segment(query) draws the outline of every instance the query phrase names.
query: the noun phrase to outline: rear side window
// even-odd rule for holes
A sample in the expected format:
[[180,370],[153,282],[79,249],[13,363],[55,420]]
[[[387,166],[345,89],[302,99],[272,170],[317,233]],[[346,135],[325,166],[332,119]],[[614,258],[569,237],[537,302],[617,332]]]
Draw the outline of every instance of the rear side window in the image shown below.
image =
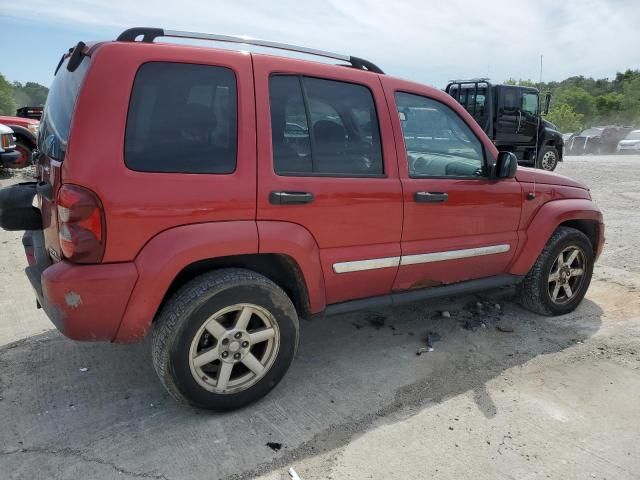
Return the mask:
[[90,58],[85,56],[78,67],[74,72],[69,72],[67,68],[68,58],[60,66],[55,76],[48,95],[41,122],[38,138],[38,147],[41,152],[58,161],[62,161],[66,153],[72,117],[80,88],[90,64]]
[[200,173],[227,174],[235,171],[237,150],[237,107],[236,80],[233,71],[223,67],[162,62],[151,62],[143,65],[136,75],[128,113],[125,141],[125,163],[131,170],[153,172]]
[[383,174],[383,166],[380,135],[377,116],[372,94],[367,87],[349,83],[299,76],[274,75],[270,79],[270,101],[274,170],[281,175],[310,176],[314,175],[337,176],[378,176]]

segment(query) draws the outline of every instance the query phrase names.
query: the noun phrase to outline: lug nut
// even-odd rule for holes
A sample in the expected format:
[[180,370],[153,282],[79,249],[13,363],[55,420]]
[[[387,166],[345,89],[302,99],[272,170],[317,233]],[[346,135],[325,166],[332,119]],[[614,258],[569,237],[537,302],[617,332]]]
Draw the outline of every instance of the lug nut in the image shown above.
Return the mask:
[[225,352],[222,352],[221,357],[223,358],[227,358],[229,353],[227,351],[223,351]]
[[240,332],[238,332],[234,335],[235,339],[238,339],[242,337],[242,333]]
[[239,353],[235,353],[234,355],[234,359],[237,360],[239,360],[241,358],[241,354]]
[[227,345],[229,343],[229,339],[225,338],[224,338],[221,343],[224,345]]
[[241,342],[243,343],[241,344],[243,348],[247,348],[249,346],[249,342],[247,341],[243,341],[245,342]]

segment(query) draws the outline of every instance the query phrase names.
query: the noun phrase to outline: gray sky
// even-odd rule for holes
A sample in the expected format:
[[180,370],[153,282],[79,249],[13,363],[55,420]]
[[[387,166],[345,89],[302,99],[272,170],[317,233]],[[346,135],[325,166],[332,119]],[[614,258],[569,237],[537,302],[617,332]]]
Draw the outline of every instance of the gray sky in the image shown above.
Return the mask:
[[[133,0],[22,0],[2,5],[0,23],[5,34],[20,30],[28,22],[36,27],[29,28],[30,42],[39,52],[35,57],[25,54],[16,56],[16,66],[2,66],[2,71],[9,80],[25,81],[31,79],[47,84],[60,54],[76,41],[114,38],[119,31],[131,26],[150,26],[197,31],[245,35],[298,44],[368,58],[390,74],[442,87],[448,79],[489,75],[499,82],[509,77],[538,79],[540,55],[544,55],[543,80],[550,81],[581,74],[600,78],[614,76],[616,71],[640,68],[640,0],[553,0],[419,1],[415,0],[303,1],[288,0],[272,2],[257,1]],[[9,50],[6,39],[0,42],[0,51],[6,60]]]

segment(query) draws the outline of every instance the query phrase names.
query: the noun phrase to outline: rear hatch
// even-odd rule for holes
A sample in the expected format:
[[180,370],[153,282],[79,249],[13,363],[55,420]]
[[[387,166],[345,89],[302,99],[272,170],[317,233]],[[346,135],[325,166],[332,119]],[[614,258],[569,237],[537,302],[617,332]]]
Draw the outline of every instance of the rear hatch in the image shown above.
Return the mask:
[[[62,182],[62,167],[68,148],[73,115],[81,86],[90,65],[90,57],[85,55],[78,56],[74,60],[74,54],[67,54],[61,61],[56,73],[47,98],[40,126],[38,138],[38,152],[36,170],[39,182],[36,200],[41,211],[45,243],[45,247],[54,262],[62,259],[58,233],[58,222],[55,199]],[[71,66],[72,72],[68,68],[71,59],[72,64],[80,62],[75,69]],[[77,48],[85,47],[79,44]]]

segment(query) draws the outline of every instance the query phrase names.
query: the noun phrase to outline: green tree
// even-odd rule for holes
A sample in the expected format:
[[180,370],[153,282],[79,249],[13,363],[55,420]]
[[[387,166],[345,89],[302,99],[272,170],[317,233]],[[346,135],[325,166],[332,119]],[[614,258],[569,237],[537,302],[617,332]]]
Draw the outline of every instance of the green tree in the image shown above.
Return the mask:
[[583,115],[574,111],[570,105],[563,103],[556,103],[551,109],[547,117],[547,119],[558,127],[562,133],[576,132],[582,129],[583,125]]
[[621,94],[611,92],[594,98],[598,117],[604,121],[617,119],[623,109],[624,96]]
[[623,111],[621,116],[621,120],[626,123],[636,122],[640,121],[640,75],[624,82],[623,88],[622,109]]
[[576,86],[570,85],[560,87],[556,92],[554,96],[557,103],[563,103],[568,105],[577,113],[582,115],[586,118],[590,118],[594,117],[596,110],[595,98],[583,88]]
[[43,106],[46,101],[48,93],[48,88],[35,82],[26,82],[24,85],[19,82],[13,82],[14,92],[14,97],[15,101],[18,106]]
[[11,85],[5,78],[1,73],[0,75],[0,114],[5,115],[14,115],[16,107],[13,95],[13,89]]

